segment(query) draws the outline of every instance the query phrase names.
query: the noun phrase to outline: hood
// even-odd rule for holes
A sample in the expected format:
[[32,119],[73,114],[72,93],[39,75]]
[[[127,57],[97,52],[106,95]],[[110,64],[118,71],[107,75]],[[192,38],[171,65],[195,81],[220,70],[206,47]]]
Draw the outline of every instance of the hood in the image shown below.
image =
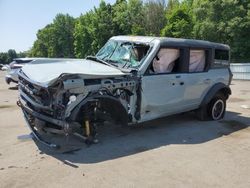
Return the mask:
[[81,77],[86,78],[102,78],[113,76],[121,76],[126,74],[116,68],[106,65],[90,60],[83,59],[83,60],[76,59],[68,60],[70,59],[62,60],[64,59],[57,60],[59,59],[52,60],[54,59],[49,59],[47,60],[38,60],[29,64],[27,64],[22,68],[22,72],[31,80],[37,83],[44,85],[51,83],[57,79],[60,75],[65,74],[79,74]]

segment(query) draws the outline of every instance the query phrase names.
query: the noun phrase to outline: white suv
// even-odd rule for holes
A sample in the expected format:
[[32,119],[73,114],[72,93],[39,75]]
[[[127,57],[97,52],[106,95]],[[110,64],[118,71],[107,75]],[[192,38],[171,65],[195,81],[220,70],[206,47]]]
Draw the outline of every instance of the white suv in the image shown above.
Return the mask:
[[43,63],[43,59],[34,64],[29,64],[23,67],[19,74],[19,83],[20,99],[18,103],[22,109],[26,120],[36,138],[45,144],[54,147],[56,146],[41,139],[39,131],[62,133],[66,135],[73,134],[85,139],[89,142],[95,140],[97,126],[107,121],[112,121],[118,124],[127,125],[135,124],[170,115],[190,111],[196,111],[199,118],[203,120],[219,120],[225,115],[226,101],[231,93],[229,86],[232,78],[232,74],[229,68],[229,46],[206,41],[185,39],[129,36],[117,36],[111,38],[95,56],[89,56],[83,60],[76,59],[56,60],[51,59],[49,63]]

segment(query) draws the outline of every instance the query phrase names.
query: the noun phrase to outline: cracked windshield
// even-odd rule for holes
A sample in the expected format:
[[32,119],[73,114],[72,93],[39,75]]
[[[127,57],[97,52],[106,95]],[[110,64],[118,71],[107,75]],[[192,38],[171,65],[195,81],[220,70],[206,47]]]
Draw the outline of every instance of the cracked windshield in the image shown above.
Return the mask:
[[142,63],[146,56],[149,50],[149,46],[144,44],[138,43],[124,42],[112,40],[109,40],[105,45],[97,54],[96,57],[120,68],[135,68],[139,66]]

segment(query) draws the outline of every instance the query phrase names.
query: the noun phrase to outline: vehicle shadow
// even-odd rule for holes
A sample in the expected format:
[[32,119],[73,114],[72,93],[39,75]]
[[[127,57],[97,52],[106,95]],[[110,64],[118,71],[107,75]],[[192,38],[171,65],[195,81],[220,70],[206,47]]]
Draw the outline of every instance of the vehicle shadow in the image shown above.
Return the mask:
[[105,161],[136,154],[161,147],[166,147],[172,144],[200,144],[227,135],[229,135],[237,131],[245,129],[250,126],[250,118],[242,116],[238,113],[232,112],[227,112],[224,120],[218,121],[208,121],[204,122],[197,120],[192,113],[187,113],[168,117],[148,122],[135,127],[130,127],[126,128],[115,126],[104,126],[99,129],[100,135],[98,136],[100,143],[87,146],[79,140],[74,138],[68,138],[67,143],[61,142],[63,147],[58,150],[52,150],[36,142],[38,147],[41,151],[41,153],[45,153],[54,157],[66,164],[73,163],[96,163]]

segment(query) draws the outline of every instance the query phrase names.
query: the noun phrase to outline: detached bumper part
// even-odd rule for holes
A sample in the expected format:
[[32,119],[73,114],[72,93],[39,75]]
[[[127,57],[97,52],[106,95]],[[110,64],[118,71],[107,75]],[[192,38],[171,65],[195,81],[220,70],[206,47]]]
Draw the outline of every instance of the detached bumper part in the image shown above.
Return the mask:
[[10,82],[18,83],[19,82],[13,79],[12,78],[10,75],[6,75],[5,78],[5,82],[8,84],[10,84]]
[[33,118],[36,118],[42,121],[49,123],[54,124],[62,128],[60,129],[62,130],[50,128],[48,127],[44,128],[44,130],[49,132],[56,133],[63,133],[66,137],[70,134],[74,135],[84,140],[87,145],[88,145],[92,143],[97,143],[97,139],[94,138],[96,137],[92,135],[90,130],[90,126],[89,122],[84,122],[84,127],[87,134],[83,136],[73,131],[74,127],[78,127],[77,122],[76,124],[72,123],[70,124],[64,121],[55,119],[51,117],[38,113],[31,109],[27,106],[25,101],[20,98],[20,100],[16,102],[18,106],[21,107],[24,115],[25,120],[35,139],[44,145],[45,145],[51,148],[56,149],[60,148],[60,146],[56,144],[45,141],[36,130],[30,121],[31,121],[30,116]]
[[5,82],[8,84],[10,84],[11,80],[11,78],[7,77],[5,77]]
[[[25,102],[20,99],[21,100],[17,101],[17,105],[22,108],[22,109],[26,123],[35,139],[41,143],[42,144],[53,149],[58,149],[60,146],[46,141],[42,139],[42,138],[39,134],[33,127],[30,122],[29,115],[31,115],[35,117],[37,116],[35,115],[40,115],[29,108],[25,105]],[[47,116],[42,116],[41,119],[43,119]]]
[[9,83],[13,81],[12,80],[11,77],[7,76],[5,76],[5,81],[7,84],[11,84]]
[[43,140],[37,131],[31,126],[29,121],[28,114],[24,111],[23,110],[25,120],[34,137],[35,139],[44,145],[48,146],[49,147],[55,149],[57,149],[61,146],[52,143],[46,142],[48,141]]

